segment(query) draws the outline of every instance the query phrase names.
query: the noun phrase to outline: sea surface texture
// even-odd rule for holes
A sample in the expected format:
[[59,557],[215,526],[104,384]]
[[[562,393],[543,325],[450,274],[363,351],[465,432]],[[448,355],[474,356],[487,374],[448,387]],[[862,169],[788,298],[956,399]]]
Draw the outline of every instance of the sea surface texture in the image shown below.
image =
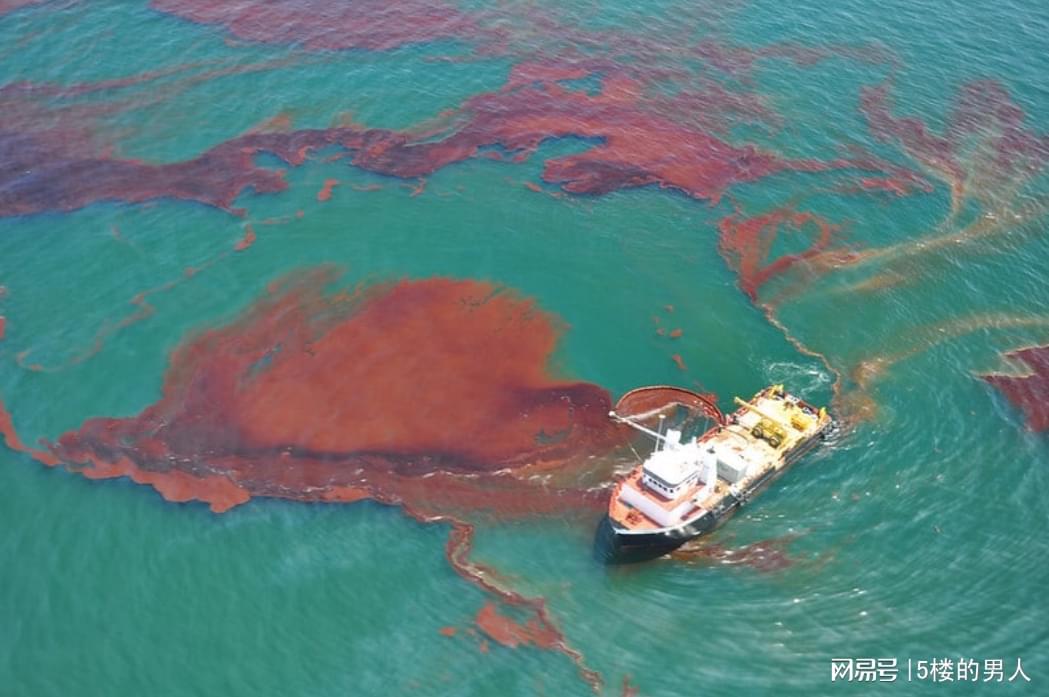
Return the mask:
[[[904,695],[1049,694],[1049,352],[1049,166],[1049,4],[1032,0],[885,2],[336,0],[0,0],[0,694],[23,697],[236,696]],[[832,439],[711,537],[649,564],[607,567],[594,552],[593,535],[616,477],[633,467],[644,447],[605,418],[617,398],[638,385],[676,385],[717,397],[722,409],[774,382],[830,407],[840,425]],[[895,659],[895,683],[832,679],[832,659]]]

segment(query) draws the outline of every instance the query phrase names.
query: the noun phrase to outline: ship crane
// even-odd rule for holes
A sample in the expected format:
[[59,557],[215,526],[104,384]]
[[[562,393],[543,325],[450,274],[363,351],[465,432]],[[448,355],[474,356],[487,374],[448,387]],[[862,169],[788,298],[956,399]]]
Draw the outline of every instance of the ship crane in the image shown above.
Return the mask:
[[673,448],[681,445],[680,439],[674,440],[669,438],[661,432],[664,415],[660,415],[660,431],[655,431],[644,426],[632,420],[628,417],[621,416],[613,410],[608,413],[611,419],[615,421],[629,426],[652,437],[664,448],[669,446]]

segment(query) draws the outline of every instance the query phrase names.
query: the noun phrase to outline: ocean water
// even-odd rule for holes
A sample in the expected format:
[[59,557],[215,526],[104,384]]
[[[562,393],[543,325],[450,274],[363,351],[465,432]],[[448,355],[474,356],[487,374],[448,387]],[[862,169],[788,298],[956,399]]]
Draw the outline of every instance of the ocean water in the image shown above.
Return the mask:
[[[101,157],[161,163],[181,162],[283,115],[298,130],[348,122],[392,130],[418,129],[475,96],[501,90],[515,65],[595,54],[628,67],[674,70],[753,98],[778,117],[763,123],[731,108],[719,138],[796,158],[835,160],[861,149],[920,175],[929,185],[906,194],[851,190],[860,174],[786,171],[731,184],[718,202],[655,185],[579,194],[542,179],[545,162],[597,147],[594,138],[548,136],[527,159],[472,157],[437,168],[424,183],[330,159],[333,149],[314,150],[300,167],[261,154],[261,166],[286,169],[284,192],[239,191],[231,211],[165,194],[137,203],[109,195],[75,206],[54,195],[45,209],[20,214],[21,179],[0,190],[0,397],[23,441],[54,440],[95,416],[132,417],[159,398],[171,351],[196,331],[229,322],[286,272],[334,262],[348,284],[435,277],[482,279],[514,289],[565,324],[552,369],[619,394],[641,384],[676,384],[717,393],[723,405],[780,381],[817,403],[834,404],[848,427],[710,539],[727,553],[610,569],[592,556],[593,515],[480,516],[472,555],[523,596],[542,598],[567,640],[604,679],[604,694],[620,694],[624,679],[642,695],[1048,694],[1049,678],[1049,437],[1027,429],[1021,412],[978,376],[1003,369],[1001,352],[1049,341],[1049,243],[1044,162],[1011,169],[988,142],[1008,131],[1002,120],[988,123],[956,153],[967,194],[955,197],[943,168],[897,138],[878,138],[860,110],[863,88],[891,84],[892,112],[945,132],[958,94],[972,81],[994,80],[1023,113],[1022,129],[1044,140],[1049,132],[1049,6],[1037,2],[775,3],[471,3],[459,9],[510,38],[494,48],[475,29],[399,42],[395,46],[318,49],[289,39],[260,41],[128,1],[26,3],[0,16],[1,129]],[[259,497],[219,515],[200,502],[172,503],[126,478],[96,481],[0,447],[0,695],[593,695],[564,653],[491,641],[473,623],[491,594],[459,576],[444,556],[448,524],[424,524],[379,503],[321,504]],[[787,206],[839,225],[841,244],[862,262],[773,276],[752,301],[718,239],[721,221]],[[1006,682],[1020,658],[1028,683],[907,681],[908,660],[1004,659]],[[831,681],[831,658],[897,658],[899,680],[877,685]],[[750,70],[727,71],[697,47],[705,38],[750,54]],[[791,563],[773,568],[737,562],[751,544],[781,543]],[[804,236],[783,234],[769,248],[774,257],[804,250]],[[762,50],[775,46],[827,50],[818,62]],[[26,162],[18,143],[0,149],[8,170]],[[148,290],[149,315],[133,322],[136,295]],[[701,101],[683,114],[655,114],[691,123],[703,115]],[[231,252],[249,226],[258,236],[249,249]],[[314,17],[318,3],[279,3]],[[339,180],[328,201],[317,197],[328,179]],[[656,333],[659,327],[683,329],[678,340]],[[599,76],[572,89],[600,90]]]

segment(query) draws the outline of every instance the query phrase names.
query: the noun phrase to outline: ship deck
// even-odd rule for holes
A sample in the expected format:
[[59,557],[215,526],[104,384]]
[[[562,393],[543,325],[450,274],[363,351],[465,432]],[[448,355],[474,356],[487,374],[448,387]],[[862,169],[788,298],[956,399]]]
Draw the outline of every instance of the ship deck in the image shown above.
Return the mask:
[[[829,417],[809,415],[805,418],[804,427],[798,422],[800,406],[764,391],[756,396],[753,403],[761,413],[786,426],[781,446],[775,449],[766,440],[753,436],[751,430],[765,418],[752,408],[742,407],[731,415],[728,424],[712,429],[700,437],[700,441],[735,454],[752,465],[748,470],[748,475],[736,483],[744,486],[772,469],[782,469],[792,453],[806,443],[829,423]],[[630,530],[658,530],[664,527],[647,516],[640,510],[621,500],[620,494],[623,487],[630,487],[667,512],[679,506],[690,497],[695,497],[702,489],[702,481],[675,500],[669,500],[649,490],[641,483],[642,469],[640,464],[616,485],[609,506],[609,518]],[[711,494],[684,513],[682,521],[693,518],[701,507],[710,511],[730,490],[730,484],[719,476]],[[800,404],[815,411],[809,404]]]

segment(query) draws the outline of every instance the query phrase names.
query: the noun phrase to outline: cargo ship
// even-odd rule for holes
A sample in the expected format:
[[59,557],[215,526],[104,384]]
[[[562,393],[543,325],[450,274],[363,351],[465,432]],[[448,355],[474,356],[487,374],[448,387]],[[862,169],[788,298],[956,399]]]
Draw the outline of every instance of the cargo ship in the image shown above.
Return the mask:
[[662,415],[655,430],[644,425],[639,417],[610,412],[609,417],[649,435],[656,441],[655,451],[616,485],[597,536],[600,554],[612,562],[638,561],[662,556],[688,541],[713,530],[782,475],[792,464],[816,447],[826,436],[833,423],[825,408],[818,408],[785,391],[781,384],[764,389],[748,401],[736,398],[737,411],[723,416],[715,407],[708,413],[716,416],[714,425],[701,435],[684,441],[681,430],[665,428]]

